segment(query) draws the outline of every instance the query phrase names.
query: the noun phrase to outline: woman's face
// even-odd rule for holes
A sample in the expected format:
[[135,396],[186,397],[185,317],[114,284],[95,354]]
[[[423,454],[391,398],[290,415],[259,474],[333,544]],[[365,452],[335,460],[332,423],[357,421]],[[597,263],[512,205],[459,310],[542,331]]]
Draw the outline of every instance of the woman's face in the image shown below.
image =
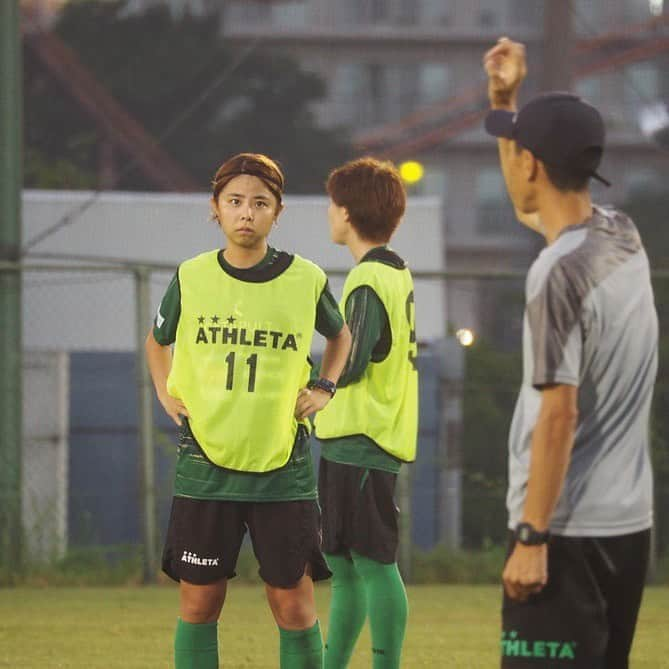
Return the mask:
[[276,197],[263,181],[255,176],[243,174],[232,178],[219,194],[216,201],[212,200],[212,209],[229,244],[249,249],[256,248],[264,244],[282,208],[279,204]]

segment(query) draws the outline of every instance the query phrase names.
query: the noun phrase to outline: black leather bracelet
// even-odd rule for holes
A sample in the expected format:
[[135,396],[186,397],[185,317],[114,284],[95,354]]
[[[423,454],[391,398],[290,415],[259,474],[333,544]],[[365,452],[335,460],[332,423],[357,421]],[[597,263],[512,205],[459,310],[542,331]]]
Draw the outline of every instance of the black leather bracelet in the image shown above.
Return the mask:
[[335,394],[337,387],[335,383],[329,380],[322,377],[317,378],[319,379],[311,380],[306,386],[311,389],[319,389],[329,393],[333,398]]

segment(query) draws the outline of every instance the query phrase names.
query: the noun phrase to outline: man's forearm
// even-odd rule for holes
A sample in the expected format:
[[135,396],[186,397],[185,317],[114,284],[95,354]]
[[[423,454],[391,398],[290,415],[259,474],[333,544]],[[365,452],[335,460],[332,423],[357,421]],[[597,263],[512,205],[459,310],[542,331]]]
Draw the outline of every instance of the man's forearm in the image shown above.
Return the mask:
[[576,420],[576,412],[571,410],[559,410],[543,405],[532,438],[530,468],[526,500],[522,520],[530,523],[538,530],[542,531],[548,527],[561,493],[569,464],[573,445]]
[[[503,138],[498,138],[497,142],[501,168],[507,189],[509,189],[509,158],[510,152],[515,151],[514,141]],[[503,96],[498,93],[489,92],[490,105],[492,109],[517,112],[517,93],[514,91]]]
[[[500,164],[507,191],[510,196],[510,170],[511,152],[518,151],[514,141],[502,138],[498,138],[498,151],[500,159]],[[514,211],[517,219],[523,223],[537,231],[541,232],[541,226],[539,217],[537,213],[525,213],[521,211],[514,205]],[[515,111],[515,102],[513,106],[505,107],[496,107],[503,108]]]

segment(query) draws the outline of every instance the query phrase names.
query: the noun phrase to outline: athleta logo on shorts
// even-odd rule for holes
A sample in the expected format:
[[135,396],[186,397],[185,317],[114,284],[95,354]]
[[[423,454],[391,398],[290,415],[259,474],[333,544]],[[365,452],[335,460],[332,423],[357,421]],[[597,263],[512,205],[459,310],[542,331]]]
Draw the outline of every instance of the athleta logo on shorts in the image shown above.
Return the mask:
[[576,659],[575,647],[577,645],[575,641],[550,641],[538,640],[530,641],[518,638],[518,634],[516,631],[502,632],[501,649],[502,656],[509,657],[544,658],[570,660]]
[[219,566],[219,557],[211,558],[201,558],[196,554],[188,551],[184,551],[182,556],[181,561],[186,563],[191,564],[202,566]]

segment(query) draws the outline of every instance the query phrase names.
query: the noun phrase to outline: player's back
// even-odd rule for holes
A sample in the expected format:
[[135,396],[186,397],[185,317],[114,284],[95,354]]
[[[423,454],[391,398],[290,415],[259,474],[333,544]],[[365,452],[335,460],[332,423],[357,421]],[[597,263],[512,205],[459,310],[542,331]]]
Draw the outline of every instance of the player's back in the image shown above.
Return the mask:
[[657,365],[658,326],[648,260],[636,227],[623,213],[595,207],[594,215],[586,223],[568,228],[538,258],[528,276],[524,387],[518,405],[525,403],[514,416],[512,454],[526,463],[530,435],[538,408],[536,388],[551,382],[578,385],[578,419],[569,471],[551,526],[555,532],[572,535],[617,535],[648,528],[652,514],[652,478],[648,444],[648,424]]

